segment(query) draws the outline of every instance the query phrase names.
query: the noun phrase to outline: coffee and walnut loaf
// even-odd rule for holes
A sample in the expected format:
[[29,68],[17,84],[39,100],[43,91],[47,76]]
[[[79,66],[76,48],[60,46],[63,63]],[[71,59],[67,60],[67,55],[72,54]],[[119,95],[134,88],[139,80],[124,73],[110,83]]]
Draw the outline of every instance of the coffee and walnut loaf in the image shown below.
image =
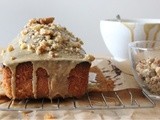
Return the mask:
[[57,97],[80,97],[85,93],[87,89],[89,69],[90,69],[91,63],[95,58],[91,55],[86,54],[82,48],[83,43],[80,39],[76,37],[70,32],[65,28],[58,25],[54,23],[54,18],[50,18],[45,18],[31,19],[28,23],[17,37],[17,38],[13,40],[6,50],[2,50],[3,66],[3,87],[6,94],[9,98],[15,99],[36,98],[34,99],[41,98],[49,98],[51,99]]

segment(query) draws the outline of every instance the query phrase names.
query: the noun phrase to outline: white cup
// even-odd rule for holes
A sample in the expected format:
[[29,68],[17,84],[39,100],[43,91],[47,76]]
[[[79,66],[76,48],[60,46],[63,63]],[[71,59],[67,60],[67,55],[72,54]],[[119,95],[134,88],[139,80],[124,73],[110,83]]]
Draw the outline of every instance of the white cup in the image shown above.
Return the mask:
[[101,20],[100,23],[100,31],[103,39],[110,53],[111,53],[114,64],[121,70],[124,72],[131,74],[132,74],[131,69],[128,52],[128,44],[133,41],[148,40],[160,40],[160,19],[134,19],[136,20],[121,19],[120,21],[115,19],[110,19],[106,20]]

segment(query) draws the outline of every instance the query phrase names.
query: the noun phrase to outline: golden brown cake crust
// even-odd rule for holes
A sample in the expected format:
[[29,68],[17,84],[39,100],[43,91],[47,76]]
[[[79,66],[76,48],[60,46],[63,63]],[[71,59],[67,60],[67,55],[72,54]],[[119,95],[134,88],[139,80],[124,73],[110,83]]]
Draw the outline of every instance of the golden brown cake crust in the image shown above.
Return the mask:
[[69,87],[68,89],[70,94],[77,97],[81,97],[86,92],[88,84],[88,77],[90,65],[88,62],[84,62],[79,64],[73,69],[72,69],[70,73],[68,78],[69,82]]
[[32,81],[32,77],[33,67],[31,63],[32,62],[24,62],[26,63],[21,63],[17,66],[16,71],[16,82],[15,80],[16,86],[16,96],[19,96],[19,98],[29,98],[33,96],[32,89],[32,85],[31,87]]
[[3,77],[3,81],[2,85],[4,89],[6,96],[9,96],[7,97],[12,98],[11,85],[11,78],[12,74],[10,69],[9,68],[4,66],[2,70]]
[[38,68],[36,72],[37,80],[37,97],[39,98],[44,97],[48,98],[49,96],[48,81],[48,75],[45,69],[41,68]]
[[[79,97],[80,97],[84,94],[85,94],[87,88],[88,80],[89,69],[91,64],[88,62],[82,62],[78,64],[77,63],[76,67],[71,70],[68,79],[68,84],[69,82],[68,91],[70,95],[70,96]],[[26,62],[24,63],[20,63],[16,68],[16,99],[34,98],[32,87],[32,78],[33,66],[31,62]],[[36,72],[37,80],[37,98],[48,98],[49,96],[48,79],[48,75],[45,69],[41,68],[38,68]],[[3,69],[3,87],[7,96],[10,98],[13,98],[12,93],[11,85],[11,81],[12,73],[9,67],[4,66]]]

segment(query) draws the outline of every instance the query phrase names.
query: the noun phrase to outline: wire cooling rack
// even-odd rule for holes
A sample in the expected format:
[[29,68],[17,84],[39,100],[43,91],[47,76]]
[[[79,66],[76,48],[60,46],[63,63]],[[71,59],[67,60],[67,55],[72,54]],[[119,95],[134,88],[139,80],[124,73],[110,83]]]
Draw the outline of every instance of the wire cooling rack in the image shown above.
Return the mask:
[[39,111],[58,110],[91,110],[110,109],[122,109],[141,108],[151,108],[155,106],[155,104],[153,100],[144,92],[140,90],[132,90],[126,89],[128,90],[124,90],[115,92],[104,92],[92,93],[88,93],[81,98],[80,99],[76,98],[70,98],[64,99],[60,98],[51,100],[49,99],[41,99],[35,100],[31,99],[19,100],[9,100],[4,102],[0,104],[0,110],[5,111],[35,111],[33,110]]

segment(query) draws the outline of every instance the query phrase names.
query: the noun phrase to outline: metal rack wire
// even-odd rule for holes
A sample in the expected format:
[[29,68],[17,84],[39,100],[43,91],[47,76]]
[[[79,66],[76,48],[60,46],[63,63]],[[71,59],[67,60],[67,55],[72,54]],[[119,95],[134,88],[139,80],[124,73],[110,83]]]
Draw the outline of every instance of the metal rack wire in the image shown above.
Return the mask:
[[[88,93],[83,97],[79,99],[75,98],[70,98],[64,99],[60,98],[51,100],[47,99],[42,99],[34,100],[30,99],[20,100],[9,100],[6,102],[2,104],[0,104],[0,110],[7,111],[32,111],[36,110],[37,111],[56,110],[91,110],[110,109],[122,109],[141,108],[151,108],[155,106],[155,104],[153,100],[144,92],[140,90],[137,91],[133,90],[127,90],[129,89],[121,91],[113,92],[106,92],[92,93]],[[138,92],[138,96],[137,94]]]

